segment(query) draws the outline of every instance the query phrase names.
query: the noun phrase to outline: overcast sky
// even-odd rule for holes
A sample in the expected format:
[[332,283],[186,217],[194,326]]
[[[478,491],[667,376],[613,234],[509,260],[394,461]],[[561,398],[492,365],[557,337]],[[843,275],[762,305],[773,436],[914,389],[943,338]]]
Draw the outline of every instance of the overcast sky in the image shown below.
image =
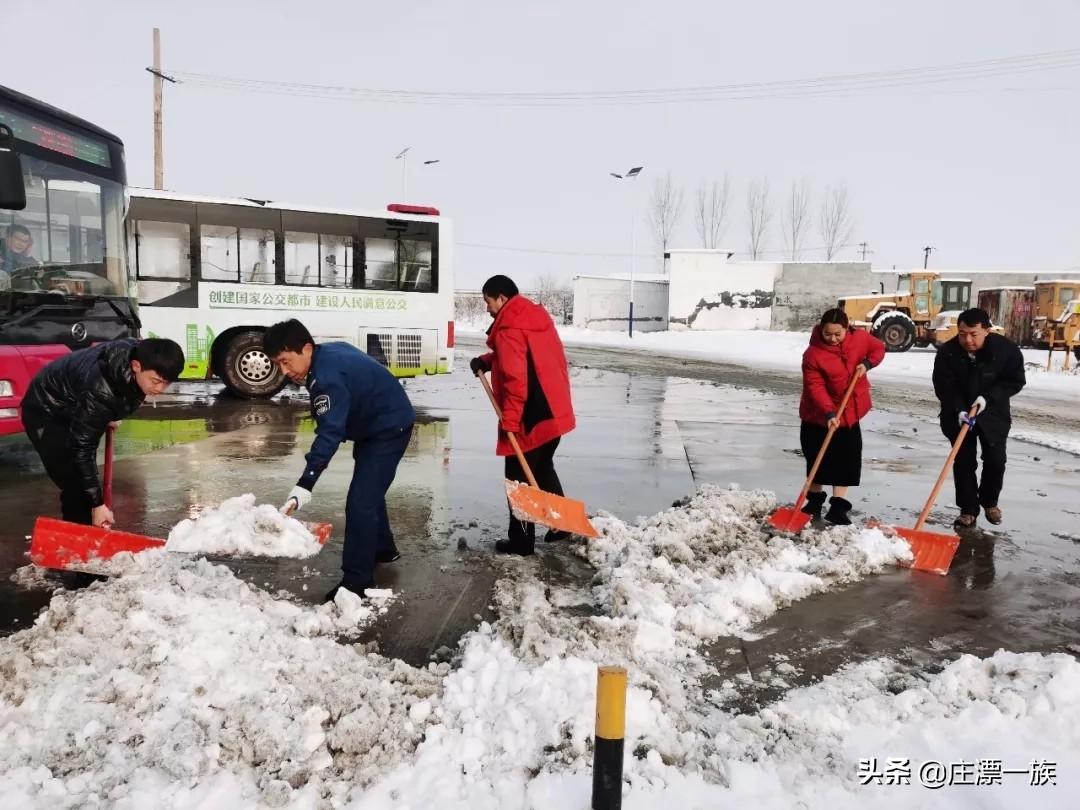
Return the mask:
[[[400,149],[412,145],[408,201],[436,205],[455,222],[457,287],[475,289],[490,273],[505,272],[527,285],[541,272],[562,276],[629,269],[629,257],[571,255],[629,253],[635,211],[640,255],[654,250],[645,211],[652,183],[667,170],[686,189],[687,205],[673,246],[698,247],[690,206],[698,183],[730,174],[735,210],[722,242],[741,253],[748,245],[744,199],[749,182],[768,177],[777,206],[797,177],[810,181],[815,217],[826,185],[846,181],[857,218],[853,242],[869,241],[875,267],[921,266],[924,244],[937,247],[930,264],[945,268],[1052,270],[1080,266],[1080,68],[815,98],[530,108],[433,104],[409,105],[229,91],[190,83],[165,87],[165,186],[180,191],[379,209],[402,198]],[[724,2],[717,0],[548,0],[542,4],[495,0],[383,2],[262,0],[258,3],[4,0],[0,83],[86,117],[125,139],[132,185],[153,184],[151,30],[162,29],[164,70],[315,84],[385,89],[492,92],[631,90],[781,80],[942,65],[1078,47],[1080,0],[847,0]],[[635,205],[628,186],[607,174],[644,164]],[[778,215],[766,246],[778,260],[783,250]],[[815,224],[807,246],[821,245]],[[490,246],[551,252],[507,252]]]

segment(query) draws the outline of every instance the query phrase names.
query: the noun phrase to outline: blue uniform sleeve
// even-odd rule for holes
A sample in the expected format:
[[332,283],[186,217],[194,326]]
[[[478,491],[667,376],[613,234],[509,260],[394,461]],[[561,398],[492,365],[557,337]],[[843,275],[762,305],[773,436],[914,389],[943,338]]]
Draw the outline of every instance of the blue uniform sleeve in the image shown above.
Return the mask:
[[346,441],[348,416],[350,412],[349,389],[341,375],[330,373],[319,378],[319,386],[312,399],[312,408],[316,422],[316,437],[306,457],[307,465],[297,485],[305,489],[312,490],[319,477],[328,465],[342,442]]

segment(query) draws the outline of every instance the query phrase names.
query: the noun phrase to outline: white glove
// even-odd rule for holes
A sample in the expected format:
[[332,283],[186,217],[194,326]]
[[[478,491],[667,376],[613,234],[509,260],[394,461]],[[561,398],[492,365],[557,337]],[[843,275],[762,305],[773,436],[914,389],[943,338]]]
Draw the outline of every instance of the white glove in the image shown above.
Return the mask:
[[287,516],[300,509],[312,501],[312,494],[310,490],[294,485],[285,503],[280,510],[282,514]]
[[971,407],[977,407],[977,415],[981,416],[986,411],[987,407],[987,403],[985,398],[981,395],[976,398]]

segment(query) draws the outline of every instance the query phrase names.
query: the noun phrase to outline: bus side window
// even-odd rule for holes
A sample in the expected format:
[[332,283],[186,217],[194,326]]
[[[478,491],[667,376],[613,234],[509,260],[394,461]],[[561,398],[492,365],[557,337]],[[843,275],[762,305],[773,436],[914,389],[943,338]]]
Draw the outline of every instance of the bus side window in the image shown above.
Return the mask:
[[317,234],[291,231],[285,231],[285,280],[287,284],[314,286],[318,284],[319,270],[319,238]]
[[397,241],[392,239],[366,238],[365,243],[365,268],[364,285],[366,289],[385,290],[398,290]]
[[271,229],[241,228],[239,232],[239,248],[240,278],[242,282],[265,284],[275,284],[275,232]]
[[432,263],[432,242],[415,240],[401,240],[399,275],[401,290],[413,292],[433,292]]
[[235,226],[202,225],[200,229],[201,245],[201,279],[209,281],[239,281],[238,230]]
[[348,288],[352,286],[352,264],[353,242],[352,237],[320,234],[319,239],[320,256],[321,260],[319,282],[321,286],[337,288]]
[[189,224],[181,223],[138,220],[128,225],[134,233],[134,247],[129,259],[134,263],[138,282],[138,296],[141,304],[151,305],[166,297],[191,287],[190,232]]

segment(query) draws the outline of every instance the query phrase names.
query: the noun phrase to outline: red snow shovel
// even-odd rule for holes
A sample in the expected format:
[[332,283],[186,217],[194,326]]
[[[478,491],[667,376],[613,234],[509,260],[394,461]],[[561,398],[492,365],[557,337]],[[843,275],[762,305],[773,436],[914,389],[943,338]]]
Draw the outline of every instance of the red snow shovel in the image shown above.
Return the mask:
[[[32,563],[41,567],[56,569],[67,569],[95,559],[104,560],[122,552],[138,552],[163,546],[164,540],[110,529],[73,523],[51,518],[38,517],[34,526],[30,554]],[[106,432],[103,483],[104,503],[112,509],[113,441],[115,428],[110,425]]]
[[[897,534],[907,540],[912,550],[913,562],[904,564],[914,569],[938,574],[943,576],[947,574],[960,541],[955,533],[939,533],[924,531],[923,527],[936,500],[970,427],[966,422],[961,428],[929,497],[913,529],[893,527]],[[978,407],[972,407],[969,412],[969,418],[975,418],[978,412]]]
[[[135,553],[164,546],[165,540],[106,528],[73,523],[51,518],[39,517],[34,524],[30,554],[32,563],[44,568],[77,570],[78,566],[93,560],[106,560],[121,552]],[[110,426],[106,432],[103,492],[105,504],[112,508],[113,441],[114,427]],[[325,544],[333,532],[330,523],[304,523],[321,544]]]
[[[585,537],[594,538],[600,535],[588,519],[583,502],[546,492],[540,489],[513,432],[506,433],[528,481],[528,485],[506,479],[506,492],[515,516],[523,514],[532,522]],[[487,379],[482,371],[477,374],[500,421],[502,413]]]
[[[797,499],[792,507],[783,507],[778,509],[769,517],[768,521],[773,527],[782,531],[796,534],[800,532],[811,519],[811,515],[800,510],[806,499],[807,495],[837,428],[832,426],[828,431],[804,485]],[[849,400],[852,395],[856,384],[862,375],[853,375],[836,412],[840,417],[844,413]]]

